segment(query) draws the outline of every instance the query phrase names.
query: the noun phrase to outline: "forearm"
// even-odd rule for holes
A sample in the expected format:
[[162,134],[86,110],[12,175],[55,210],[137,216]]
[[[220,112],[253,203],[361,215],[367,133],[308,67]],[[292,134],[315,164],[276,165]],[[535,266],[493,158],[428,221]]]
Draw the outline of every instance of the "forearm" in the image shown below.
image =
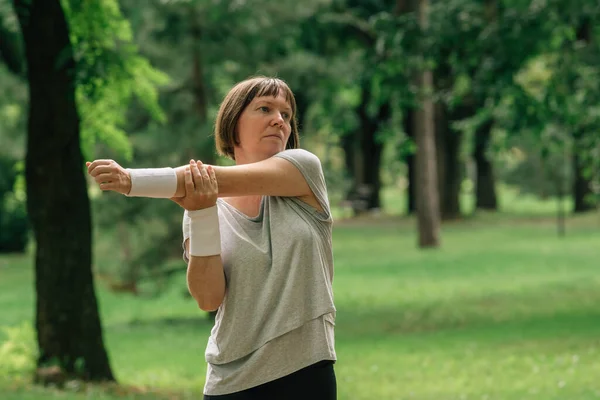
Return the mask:
[[222,262],[220,255],[199,257],[191,256],[189,260],[186,278],[189,292],[202,310],[208,311],[212,311],[217,309],[223,301],[225,290],[225,280]]
[[225,290],[225,279],[221,256],[219,223],[217,207],[213,206],[209,208],[195,211],[186,211],[183,222],[184,246],[188,260],[187,281],[188,290],[202,310],[212,311],[218,308],[223,301]]
[[[237,166],[213,166],[218,184],[218,197],[224,197],[260,194],[268,194],[264,182],[260,179],[256,179],[256,174],[252,174],[253,165],[249,170],[248,166],[241,167]],[[181,197],[185,195],[185,169],[190,166],[183,166],[174,168],[177,178],[177,188],[174,197]]]
[[[305,179],[298,169],[288,161],[281,158],[271,157],[269,159],[249,164],[229,166],[210,166],[214,171],[218,187],[218,197],[226,197],[256,195],[296,197],[311,195],[312,193]],[[185,197],[185,172],[189,165],[185,165],[174,168],[176,179],[175,192],[172,197]]]
[[[261,194],[260,182],[256,182],[256,179],[252,180],[250,175],[245,168],[241,168],[234,166],[213,166],[218,184],[219,197],[225,197],[243,195]],[[177,188],[174,197],[181,197],[185,195],[185,169],[190,166],[183,165],[174,169],[177,177]]]
[[[246,180],[244,180],[243,171],[239,171],[242,173],[234,173],[237,171],[227,170],[234,167],[213,166],[219,187],[219,197],[227,197],[232,191],[239,192],[249,193],[252,190],[247,189],[243,186],[253,186]],[[186,168],[189,168],[189,165],[185,165],[174,168],[177,178],[177,188],[174,197],[182,197],[186,194],[185,183],[185,172]],[[237,190],[232,189],[237,187]]]
[[177,168],[176,166],[175,171],[177,178],[177,188],[174,196],[172,197],[181,197],[185,196],[186,192],[185,185],[185,169],[190,167],[188,166],[190,165],[186,165],[178,167]]

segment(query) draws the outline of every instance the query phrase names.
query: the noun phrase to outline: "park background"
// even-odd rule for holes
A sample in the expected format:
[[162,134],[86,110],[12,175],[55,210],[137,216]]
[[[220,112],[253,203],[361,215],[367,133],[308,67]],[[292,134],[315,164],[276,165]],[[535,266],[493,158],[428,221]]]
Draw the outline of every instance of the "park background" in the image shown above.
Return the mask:
[[600,399],[600,214],[597,207],[600,190],[600,4],[592,0],[147,0],[0,0],[0,397],[4,399],[199,399],[205,375],[204,348],[213,321],[187,295],[181,249],[181,209],[171,201],[133,198],[98,191],[85,175],[84,160],[109,157],[128,167],[175,166],[194,158],[207,163],[228,164],[214,152],[213,122],[219,103],[232,84],[252,75],[277,76],[287,81],[296,95],[302,146],[318,155],[324,167],[334,219],[337,374],[340,399],[582,399]]

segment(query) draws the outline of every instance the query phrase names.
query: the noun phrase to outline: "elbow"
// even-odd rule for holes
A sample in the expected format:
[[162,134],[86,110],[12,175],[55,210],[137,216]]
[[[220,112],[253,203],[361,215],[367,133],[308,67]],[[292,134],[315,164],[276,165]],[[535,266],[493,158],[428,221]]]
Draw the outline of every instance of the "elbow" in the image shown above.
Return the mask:
[[219,306],[209,305],[199,304],[199,308],[204,311],[207,312],[213,312],[217,310],[218,310]]
[[194,287],[188,287],[189,292],[196,302],[199,308],[204,311],[214,311],[218,309],[222,303],[224,299],[224,291],[215,291],[217,292],[194,290]]
[[218,296],[211,296],[213,297],[209,297],[201,299],[196,299],[198,305],[201,310],[208,312],[216,311],[220,306],[222,304],[223,298],[224,297]]
[[198,305],[200,309],[207,312],[211,312],[215,311],[220,307],[221,303],[222,302],[218,302],[214,301],[212,302],[198,302]]

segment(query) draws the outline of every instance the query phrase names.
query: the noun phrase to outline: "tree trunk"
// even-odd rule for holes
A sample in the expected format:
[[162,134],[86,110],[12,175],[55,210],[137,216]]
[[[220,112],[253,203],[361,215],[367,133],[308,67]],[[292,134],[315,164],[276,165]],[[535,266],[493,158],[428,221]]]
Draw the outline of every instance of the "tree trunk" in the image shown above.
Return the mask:
[[[417,194],[416,194],[418,183],[417,185],[416,166],[416,157],[414,153],[410,153],[405,156],[405,161],[407,169],[407,188],[406,193],[407,211],[407,215],[411,215],[415,213],[417,208],[416,203]],[[403,124],[404,132],[410,140],[416,143],[416,139],[415,130],[416,124],[415,120],[416,112],[413,108],[407,107],[404,109]],[[397,0],[394,13],[397,17],[407,13],[416,11],[418,8],[418,0]]]
[[[475,188],[475,210],[485,210],[498,211],[498,206],[495,185],[495,178],[492,164],[488,159],[486,154],[491,136],[491,130],[493,126],[493,119],[485,123],[476,130],[474,137],[474,144],[473,157],[475,164],[476,171],[475,172],[476,176],[474,184]],[[484,0],[484,16],[487,23],[492,24],[497,23],[500,8],[502,5],[496,0]],[[484,108],[484,102],[480,98],[479,105]]]
[[359,181],[361,181],[360,172],[361,168],[357,167],[359,165],[363,163],[360,159],[362,156],[357,144],[360,138],[360,133],[358,129],[342,136],[341,140],[342,148],[344,152],[344,160],[346,169],[352,182],[351,186],[346,195],[346,202],[351,206],[354,217],[366,209],[366,205],[360,198],[358,194]]
[[[415,155],[411,153],[405,157],[405,161],[407,169],[407,179],[408,183],[407,188],[407,195],[406,199],[407,203],[407,214],[410,215],[414,214],[416,210],[416,191],[417,183],[416,178]],[[405,133],[410,140],[415,141],[415,136],[414,132],[415,126],[414,117],[415,113],[414,109],[406,108],[403,121]]]
[[377,140],[377,133],[381,125],[389,119],[391,112],[389,104],[384,104],[379,107],[377,115],[372,118],[368,113],[367,109],[371,99],[371,93],[366,84],[362,86],[362,100],[357,110],[359,125],[356,131],[342,138],[342,146],[344,150],[346,166],[350,172],[353,180],[353,185],[346,198],[351,203],[355,215],[366,211],[380,208],[380,191],[381,187],[380,174],[380,167],[383,144]]
[[493,121],[488,121],[477,129],[474,139],[475,143],[473,155],[476,167],[475,195],[476,193],[475,209],[480,209],[497,211],[498,206],[495,185],[495,180],[492,163],[487,158],[486,152],[490,138]]
[[591,189],[591,180],[584,175],[584,167],[577,151],[575,151],[573,158],[573,166],[574,180],[573,185],[574,213],[582,213],[596,209],[593,203],[589,202],[588,196],[592,196],[593,192]]
[[39,351],[38,367],[58,366],[63,374],[86,380],[114,380],[104,345],[91,268],[91,218],[79,138],[79,121],[75,100],[75,67],[67,24],[59,0],[13,0],[24,37],[29,87],[29,106],[26,168],[27,210],[33,227],[36,243],[35,267],[36,277],[36,326]]
[[363,172],[366,186],[370,189],[367,201],[367,210],[379,209],[381,206],[380,195],[381,187],[380,172],[381,158],[383,150],[383,143],[376,138],[381,124],[385,123],[390,118],[391,110],[389,103],[385,103],[379,107],[378,114],[374,117],[369,117],[366,112],[366,108],[361,110],[362,114],[360,119],[365,121],[362,131],[362,136],[361,149],[364,155]]
[[[190,27],[189,33],[192,40],[192,72],[191,70],[192,92],[194,97],[195,113],[198,119],[198,131],[202,132],[203,128],[207,126],[208,117],[208,91],[204,74],[202,38],[203,31],[200,23],[201,19],[198,12],[196,2],[189,5]],[[196,133],[193,134],[192,142],[199,144],[198,152],[202,155],[202,161],[207,164],[215,164],[216,162],[214,147],[214,142],[208,133],[201,141],[197,140]],[[190,147],[188,154],[181,161],[184,163],[188,163],[190,159],[198,157],[198,153],[194,154],[194,147]]]
[[460,218],[461,214],[460,205],[460,189],[462,178],[462,171],[459,152],[460,151],[461,133],[452,129],[450,125],[454,117],[447,112],[446,105],[440,102],[435,105],[435,112],[436,150],[438,169],[438,183],[440,202],[440,210],[442,219],[447,220]]
[[[417,191],[417,210],[419,237],[419,247],[440,247],[440,216],[437,169],[435,138],[435,116],[434,105],[431,93],[433,86],[433,73],[429,70],[425,70],[418,75],[418,86],[420,90],[420,107],[415,114],[415,129],[417,149],[416,158],[416,170],[418,186]],[[419,0],[419,21],[422,30],[429,30],[429,0]]]
[[[585,176],[583,161],[580,155],[580,151],[591,151],[588,149],[582,149],[580,145],[581,139],[587,134],[595,134],[588,131],[579,131],[574,133],[575,149],[573,159],[573,168],[574,178],[573,187],[574,213],[581,213],[595,209],[595,207],[591,202],[587,201],[587,197],[593,195],[591,188],[591,180]],[[584,42],[586,47],[589,47],[592,42],[592,24],[590,19],[586,17],[580,23],[577,32],[577,40]]]

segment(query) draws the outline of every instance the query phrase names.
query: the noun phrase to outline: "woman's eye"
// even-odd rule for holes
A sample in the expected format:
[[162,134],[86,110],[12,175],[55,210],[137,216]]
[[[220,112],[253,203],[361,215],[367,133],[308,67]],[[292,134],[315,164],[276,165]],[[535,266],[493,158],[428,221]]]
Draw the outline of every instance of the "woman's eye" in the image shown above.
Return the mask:
[[265,106],[261,106],[259,109],[264,112],[269,112],[269,107]]
[[290,119],[290,115],[289,114],[284,112],[282,115],[284,118],[284,119],[288,120]]

